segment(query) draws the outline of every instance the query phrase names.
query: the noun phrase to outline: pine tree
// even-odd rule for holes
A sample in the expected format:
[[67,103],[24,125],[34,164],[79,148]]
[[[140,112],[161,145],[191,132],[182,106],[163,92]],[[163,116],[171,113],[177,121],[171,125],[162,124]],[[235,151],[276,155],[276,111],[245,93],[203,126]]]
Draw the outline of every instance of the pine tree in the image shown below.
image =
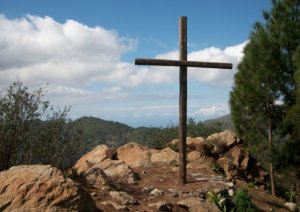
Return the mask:
[[[261,24],[257,23],[255,27],[255,30],[251,36],[250,41],[245,48],[245,55],[238,68],[239,70],[235,77],[235,85],[231,94],[231,111],[233,119],[237,132],[242,138],[250,143],[250,146],[255,144],[259,141],[264,143],[269,142],[269,146],[272,147],[273,143],[273,135],[278,123],[278,119],[280,112],[280,106],[276,104],[280,96],[278,79],[280,81],[280,65],[277,60],[273,60],[279,57],[279,52],[271,37]],[[270,174],[271,178],[272,194],[275,194],[273,167],[270,162]]]
[[[245,140],[250,150],[254,150],[254,154],[259,152],[258,156],[265,160],[262,150],[269,144],[269,150],[274,149],[274,141],[285,136],[295,134],[295,124],[293,125],[288,115],[296,103],[296,84],[295,75],[296,69],[295,54],[300,42],[300,29],[299,0],[272,0],[273,6],[271,11],[263,13],[266,23],[256,23],[250,37],[250,39],[244,50],[245,55],[238,67],[239,70],[235,76],[235,84],[231,93],[230,98],[231,111],[235,129],[238,135]],[[272,193],[275,196],[275,187],[272,160],[272,155],[269,156],[270,170]],[[290,124],[282,124],[285,122]]]

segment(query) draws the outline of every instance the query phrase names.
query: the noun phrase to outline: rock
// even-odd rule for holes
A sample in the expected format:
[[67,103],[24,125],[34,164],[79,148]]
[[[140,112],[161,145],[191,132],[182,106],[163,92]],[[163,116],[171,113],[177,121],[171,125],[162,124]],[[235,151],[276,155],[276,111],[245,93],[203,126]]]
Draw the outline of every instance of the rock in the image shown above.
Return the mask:
[[137,200],[135,199],[127,193],[122,191],[112,191],[110,192],[109,193],[109,194],[111,197],[112,198],[119,201],[124,205],[135,205],[137,204]]
[[234,193],[234,190],[232,189],[228,189],[228,195],[231,197],[233,197]]
[[202,154],[198,151],[191,151],[193,152],[188,152],[187,155],[187,161],[190,162],[199,161],[203,161]]
[[188,199],[184,199],[176,203],[179,205],[187,206],[188,207],[190,212],[218,212],[220,211],[217,206],[210,204],[206,202],[202,202],[201,199],[197,198],[186,198]]
[[103,191],[107,191],[105,192],[110,191],[114,189],[110,186],[104,185],[106,186],[104,186],[100,189]]
[[170,148],[165,148],[165,149],[154,152],[151,156],[151,162],[154,163],[159,162],[166,163],[170,163],[174,161],[177,161],[178,163],[178,153],[174,151]]
[[77,167],[78,174],[79,174],[100,163],[106,159],[107,158],[107,154],[106,153],[108,149],[109,148],[105,145],[98,145],[97,147],[90,152],[81,157],[76,163],[75,166],[76,169]]
[[289,202],[287,202],[283,204],[289,209],[289,210],[295,212],[293,211],[297,211],[297,204],[295,203]]
[[233,132],[229,130],[225,130],[225,131],[218,133],[216,133],[207,137],[206,141],[210,142],[211,141],[217,141],[221,142],[224,146],[226,150],[238,143],[240,142],[240,140]]
[[187,137],[186,140],[187,151],[189,152],[192,151],[199,151],[199,147],[203,144],[204,140],[204,138],[200,137],[193,138],[189,137]]
[[0,172],[0,211],[50,211],[73,210],[78,210],[89,211],[95,209],[95,204],[88,195],[81,190],[74,181],[69,178],[65,179],[62,172],[56,168],[49,165],[25,165],[19,166],[12,167],[8,170]]
[[133,172],[129,174],[128,179],[128,183],[131,185],[137,184],[137,180],[138,181],[141,179],[139,175],[137,173]]
[[244,158],[240,165],[241,170],[245,171],[246,170],[249,168],[250,159],[249,154],[246,155],[248,156]]
[[153,190],[155,189],[151,186],[146,186],[148,187],[144,187],[142,190],[142,192],[143,192],[149,193]]
[[83,178],[84,178],[87,185],[91,188],[101,189],[109,183],[110,181],[108,177],[106,175],[102,170],[102,169],[95,167],[96,168],[91,168],[87,170],[87,171],[83,173]]
[[105,201],[100,203],[102,205],[108,206],[111,205],[114,209],[119,210],[127,211],[129,209],[125,206],[112,201]]
[[234,183],[232,182],[226,182],[227,189],[228,188],[234,188]]
[[[231,152],[232,162],[234,166],[239,167],[240,167],[240,164],[241,166],[243,160],[247,158],[248,158],[247,160],[249,160],[249,156],[249,154],[243,149],[239,147],[234,147],[233,151]],[[247,168],[246,164],[247,165],[244,161],[243,169],[246,170]]]
[[159,210],[159,208],[160,208],[164,205],[170,204],[165,200],[163,201],[161,201],[149,204],[149,207],[157,207],[155,208]]
[[118,149],[117,151],[118,159],[123,161],[128,165],[132,167],[135,167],[149,165],[150,163],[150,161],[151,155],[153,151],[151,151],[147,148],[136,143],[132,142],[131,142],[119,148]]
[[155,197],[160,196],[164,195],[164,191],[157,189],[152,190],[150,193],[152,196],[157,196]]
[[230,159],[226,157],[223,157],[217,160],[217,164],[221,167],[226,175],[227,176],[233,177],[237,175],[237,171],[233,165],[231,159]]
[[179,191],[178,191],[174,189],[168,189],[169,193],[170,191],[169,196],[174,197],[178,197],[179,195]]
[[102,169],[107,176],[110,177],[122,177],[128,175],[133,174],[133,170],[124,162],[119,160],[115,160],[107,159],[102,162],[94,166],[101,169]]

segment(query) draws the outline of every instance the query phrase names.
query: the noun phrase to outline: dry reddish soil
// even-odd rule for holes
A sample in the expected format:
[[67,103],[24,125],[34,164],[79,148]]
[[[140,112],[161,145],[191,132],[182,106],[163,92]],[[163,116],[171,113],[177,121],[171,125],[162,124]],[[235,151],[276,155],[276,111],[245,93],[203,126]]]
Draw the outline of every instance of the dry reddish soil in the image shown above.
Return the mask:
[[[134,172],[141,178],[134,184],[128,184],[128,177],[125,177],[112,180],[112,184],[115,190],[124,191],[133,197],[138,201],[138,205],[128,205],[127,207],[129,211],[157,211],[156,207],[148,205],[150,204],[166,200],[167,202],[175,204],[179,201],[188,197],[182,196],[174,196],[168,189],[172,189],[187,195],[190,193],[212,191],[215,189],[225,188],[226,184],[223,176],[214,172],[207,164],[198,164],[191,169],[187,169],[187,184],[183,185],[179,185],[178,166],[156,163],[147,168],[143,167],[134,168]],[[259,207],[260,211],[270,211],[272,207],[276,211],[289,211],[279,206],[284,203],[281,199],[275,198],[260,189],[249,188],[249,192],[253,199],[253,202]],[[89,192],[94,200],[99,211],[117,211],[111,205],[105,206],[99,203],[112,199],[111,198],[108,191],[89,189]],[[150,187],[164,191],[164,195],[156,197],[151,195],[142,189],[146,187]],[[174,205],[172,211],[188,211],[186,208]],[[247,187],[248,184],[238,179],[236,185],[238,187]]]

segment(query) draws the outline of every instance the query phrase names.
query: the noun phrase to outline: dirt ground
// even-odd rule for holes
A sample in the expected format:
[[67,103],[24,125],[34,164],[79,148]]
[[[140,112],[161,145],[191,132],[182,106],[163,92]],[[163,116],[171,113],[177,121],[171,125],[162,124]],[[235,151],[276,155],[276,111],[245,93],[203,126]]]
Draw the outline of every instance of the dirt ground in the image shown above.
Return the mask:
[[[133,169],[139,179],[133,184],[128,183],[128,176],[112,180],[112,184],[115,190],[126,192],[137,200],[137,205],[127,205],[127,211],[157,211],[156,206],[150,206],[151,204],[163,201],[174,204],[172,211],[190,211],[186,208],[177,205],[175,204],[183,199],[191,197],[199,197],[200,194],[226,187],[225,177],[223,175],[215,173],[208,165],[207,163],[197,164],[192,167],[194,168],[187,169],[187,184],[183,185],[179,185],[179,174],[177,166],[157,163],[145,168],[146,167],[139,167]],[[260,211],[272,211],[272,207],[276,211],[289,211],[281,207],[283,201],[268,194],[266,192],[259,189],[249,188],[249,192],[252,197],[253,202],[259,207]],[[103,205],[102,202],[112,200],[109,194],[109,191],[90,189],[89,192],[94,200],[99,211],[117,211],[110,205]],[[150,196],[146,188],[158,189],[164,191],[164,194],[159,196]],[[247,184],[241,180],[237,180],[236,187],[247,187]]]

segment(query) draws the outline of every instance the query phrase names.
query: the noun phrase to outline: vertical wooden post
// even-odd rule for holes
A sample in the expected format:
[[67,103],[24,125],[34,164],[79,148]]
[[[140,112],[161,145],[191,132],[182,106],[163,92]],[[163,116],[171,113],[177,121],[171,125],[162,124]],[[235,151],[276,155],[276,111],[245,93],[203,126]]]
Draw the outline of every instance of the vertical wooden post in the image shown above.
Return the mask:
[[[182,186],[186,183],[186,139],[187,117],[187,66],[180,66],[179,81],[180,86],[179,103],[179,181]],[[179,18],[179,60],[182,61],[187,61],[187,17],[184,16]]]

